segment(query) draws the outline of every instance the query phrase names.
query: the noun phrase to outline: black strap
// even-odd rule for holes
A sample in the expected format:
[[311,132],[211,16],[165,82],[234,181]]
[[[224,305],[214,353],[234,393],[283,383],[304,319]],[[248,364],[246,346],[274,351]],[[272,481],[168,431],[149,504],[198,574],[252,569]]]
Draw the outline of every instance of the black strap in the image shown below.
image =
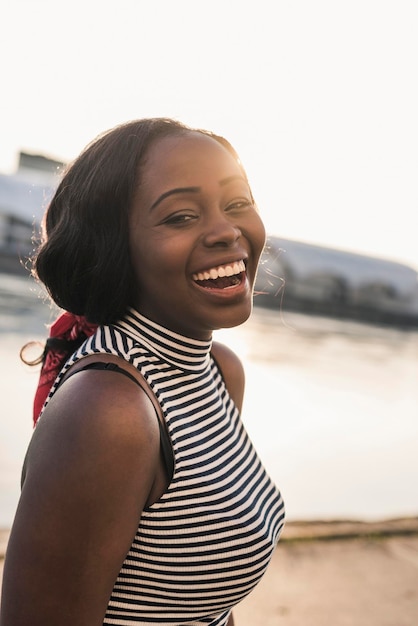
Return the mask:
[[157,421],[159,426],[161,450],[169,479],[171,480],[174,472],[174,461],[172,447],[170,439],[150,395],[150,391],[143,386],[131,373],[112,362],[106,362],[99,361],[95,362],[90,362],[77,370],[69,373],[66,380],[75,374],[81,371],[93,369],[94,370],[103,370],[114,371],[125,375],[138,385],[147,395],[150,399],[154,408],[157,417]]

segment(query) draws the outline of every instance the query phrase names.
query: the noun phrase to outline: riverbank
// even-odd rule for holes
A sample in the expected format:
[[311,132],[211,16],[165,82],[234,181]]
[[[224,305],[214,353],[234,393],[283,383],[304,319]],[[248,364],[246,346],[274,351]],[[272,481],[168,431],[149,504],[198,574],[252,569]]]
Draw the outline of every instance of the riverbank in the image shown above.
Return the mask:
[[287,524],[268,571],[258,586],[234,611],[237,626],[338,626],[415,626],[418,622],[418,517],[370,523],[340,521],[332,522],[296,522]]
[[[325,626],[329,624],[336,626],[415,626],[418,622],[418,517],[376,522],[330,521],[288,522],[267,573],[257,587],[234,611],[236,626]],[[5,530],[0,532],[0,556],[4,556],[9,533]]]

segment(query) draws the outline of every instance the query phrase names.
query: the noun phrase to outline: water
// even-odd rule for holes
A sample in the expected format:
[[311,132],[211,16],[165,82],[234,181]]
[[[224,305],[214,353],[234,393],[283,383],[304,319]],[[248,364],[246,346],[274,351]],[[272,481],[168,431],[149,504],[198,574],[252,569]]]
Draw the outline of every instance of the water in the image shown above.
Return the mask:
[[[371,520],[418,514],[418,332],[376,327],[364,324],[255,308],[251,320],[239,328],[216,332],[216,338],[227,343],[239,354],[245,365],[247,382],[243,418],[268,470],[283,492],[289,519],[326,519],[345,518]],[[18,499],[21,465],[32,430],[32,400],[40,370],[21,364],[18,350],[29,340],[43,340],[46,326],[54,317],[28,279],[0,275],[0,376],[2,409],[0,415],[0,527],[10,527]]]

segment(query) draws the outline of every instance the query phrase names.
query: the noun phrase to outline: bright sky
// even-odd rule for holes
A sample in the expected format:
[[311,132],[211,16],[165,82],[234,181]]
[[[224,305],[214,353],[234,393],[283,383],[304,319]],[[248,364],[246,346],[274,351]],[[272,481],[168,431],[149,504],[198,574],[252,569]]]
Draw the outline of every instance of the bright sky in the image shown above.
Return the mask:
[[239,151],[270,234],[371,254],[404,262],[418,269],[418,236],[415,222],[418,211],[418,1],[412,0],[140,0],[16,0],[0,3],[1,38],[0,173],[13,173],[20,149],[71,161],[94,136],[118,123],[145,116],[169,116],[225,135]]

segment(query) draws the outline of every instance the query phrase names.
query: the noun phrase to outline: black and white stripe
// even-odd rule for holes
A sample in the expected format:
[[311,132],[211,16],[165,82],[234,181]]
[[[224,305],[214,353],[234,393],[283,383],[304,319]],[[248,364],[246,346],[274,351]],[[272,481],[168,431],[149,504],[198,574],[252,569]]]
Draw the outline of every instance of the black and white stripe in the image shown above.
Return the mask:
[[104,623],[131,626],[145,624],[204,626],[226,626],[231,608],[253,589],[267,568],[284,523],[284,507],[280,494],[266,473],[243,426],[237,409],[229,396],[218,368],[210,355],[211,343],[189,339],[168,331],[130,309],[129,313],[117,326],[101,327],[72,357],[57,380],[50,395],[54,393],[61,376],[72,363],[88,354],[103,352],[119,355],[136,366],[152,388],[163,410],[172,444],[175,462],[174,474],[168,489],[158,501],[144,510],[135,539],[117,578],[108,606]]

